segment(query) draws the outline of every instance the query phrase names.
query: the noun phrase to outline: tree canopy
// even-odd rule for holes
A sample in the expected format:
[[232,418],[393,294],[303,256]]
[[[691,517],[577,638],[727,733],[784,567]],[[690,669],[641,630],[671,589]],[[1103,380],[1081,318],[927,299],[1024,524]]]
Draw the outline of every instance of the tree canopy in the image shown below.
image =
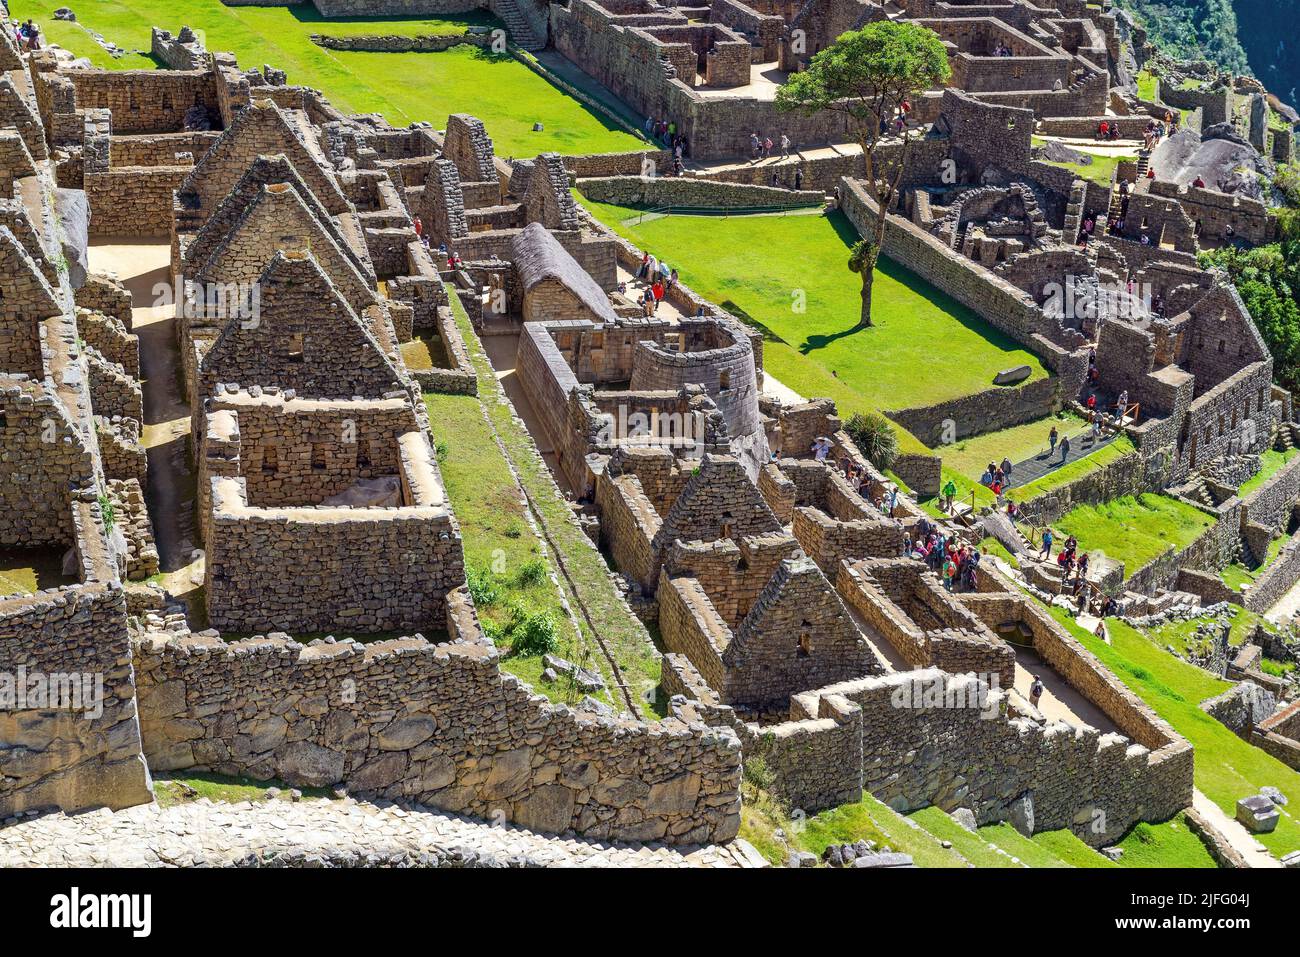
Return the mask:
[[883,20],[841,35],[832,45],[814,55],[805,70],[793,74],[777,92],[776,102],[779,109],[796,110],[810,114],[826,110],[846,113],[874,132],[881,116],[888,118],[904,101],[920,91],[942,84],[951,75],[946,50],[937,33],[914,22]]

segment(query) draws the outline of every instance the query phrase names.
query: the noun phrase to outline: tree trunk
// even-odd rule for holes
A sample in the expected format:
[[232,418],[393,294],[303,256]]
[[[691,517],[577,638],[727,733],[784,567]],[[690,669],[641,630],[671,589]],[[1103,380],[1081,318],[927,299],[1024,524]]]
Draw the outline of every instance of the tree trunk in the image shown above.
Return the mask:
[[862,284],[861,295],[861,311],[858,327],[872,327],[871,312],[872,288],[874,276],[874,261],[869,269],[864,267],[861,273]]
[[858,327],[869,327],[873,325],[871,317],[872,290],[875,270],[879,254],[878,245],[864,257],[861,270],[862,287],[861,292],[861,313]]

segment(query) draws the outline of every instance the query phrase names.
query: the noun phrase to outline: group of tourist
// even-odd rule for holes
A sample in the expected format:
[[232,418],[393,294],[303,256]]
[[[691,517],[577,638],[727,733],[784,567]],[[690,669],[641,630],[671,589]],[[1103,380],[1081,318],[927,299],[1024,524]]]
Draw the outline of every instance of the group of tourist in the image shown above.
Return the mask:
[[1101,141],[1116,140],[1119,138],[1119,126],[1117,122],[1111,122],[1107,120],[1102,120],[1098,125],[1096,138]]
[[922,561],[940,577],[946,590],[975,590],[977,569],[982,558],[982,552],[973,545],[958,541],[956,537],[944,534],[944,530],[924,517],[916,525],[916,538],[909,532],[905,534],[904,551],[907,556]]
[[[751,159],[756,162],[762,159],[770,158],[776,145],[770,136],[763,137],[755,130],[750,137],[750,143]],[[779,138],[779,145],[782,155],[788,155],[792,144],[790,138],[783,132]]]
[[998,57],[1009,57],[1013,56],[1013,52],[1011,48],[999,40],[994,44],[992,55]]
[[[832,459],[833,445],[828,437],[820,436],[812,443],[810,450],[814,459],[839,470],[855,493],[885,515],[892,517],[897,503],[898,487],[887,483],[878,489],[864,466],[859,466],[846,454],[841,455],[837,463]],[[779,452],[772,452],[769,461],[774,463],[780,460]]]
[[647,117],[643,128],[648,138],[664,146],[672,152],[673,160],[672,174],[679,177],[684,174],[684,159],[689,153],[689,146],[686,136],[678,131],[675,121]]
[[643,283],[644,287],[639,300],[645,317],[649,317],[655,315],[663,298],[679,281],[678,271],[648,252],[643,254],[642,260],[635,276],[636,281]]
[[1177,127],[1173,114],[1166,110],[1164,121],[1153,119],[1147,124],[1143,134],[1145,149],[1149,151],[1159,144],[1163,138],[1173,132]]
[[25,52],[41,50],[41,36],[39,27],[29,18],[25,23],[21,23],[16,19],[11,22],[11,31],[20,50]]

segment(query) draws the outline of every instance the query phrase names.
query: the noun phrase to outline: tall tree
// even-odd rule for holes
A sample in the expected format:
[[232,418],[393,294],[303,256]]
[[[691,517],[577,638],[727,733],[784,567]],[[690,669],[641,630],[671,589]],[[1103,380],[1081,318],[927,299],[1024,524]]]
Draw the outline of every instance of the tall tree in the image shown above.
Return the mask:
[[897,115],[906,118],[904,107],[922,91],[942,84],[951,76],[945,47],[936,32],[912,22],[883,20],[841,35],[833,44],[813,56],[806,69],[791,76],[776,94],[777,109],[813,115],[825,111],[847,115],[864,156],[866,185],[876,199],[881,212],[873,235],[854,247],[848,266],[862,278],[862,303],[860,326],[871,326],[871,294],[876,264],[884,240],[885,224],[883,213],[893,204],[900,188],[915,130],[907,124],[897,133],[894,122]]

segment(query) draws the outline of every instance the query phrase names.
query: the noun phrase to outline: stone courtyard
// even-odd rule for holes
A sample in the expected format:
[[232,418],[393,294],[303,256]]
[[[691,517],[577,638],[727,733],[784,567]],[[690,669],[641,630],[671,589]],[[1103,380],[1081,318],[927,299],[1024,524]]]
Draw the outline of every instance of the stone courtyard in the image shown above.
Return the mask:
[[[567,65],[647,125],[634,152],[503,157],[472,108],[395,127],[377,114],[350,115],[273,63],[250,69],[184,24],[157,25],[154,70],[105,70],[56,46],[0,42],[0,672],[97,678],[102,698],[93,716],[55,700],[0,702],[0,863],[6,866],[806,866],[817,862],[790,822],[865,804],[912,825],[932,808],[976,836],[1008,823],[1026,842],[1055,831],[1116,861],[1134,831],[1188,821],[1201,852],[1222,866],[1296,866],[1300,835],[1285,803],[1300,792],[1294,611],[1300,586],[1300,423],[1265,337],[1229,276],[1196,257],[1230,241],[1250,250],[1278,240],[1284,217],[1266,199],[1161,178],[1148,135],[1164,122],[1199,134],[1210,107],[1139,98],[1133,76],[1149,51],[1110,4],[724,0],[493,0],[512,46]],[[1051,373],[1026,384],[1012,369],[979,392],[927,406],[848,409],[773,375],[764,350],[788,344],[733,304],[712,301],[587,208],[589,201],[724,213],[830,206],[936,295],[967,308]],[[913,92],[876,149],[902,163],[897,193],[882,205],[843,112],[782,113],[775,92],[848,31],[891,22],[932,30],[949,64],[947,82]],[[1220,759],[1113,658],[1122,635],[1224,610],[1262,619],[1243,642],[1209,635],[1205,654],[1171,654],[1226,685],[1200,707],[1264,768],[1241,794],[1208,794],[1193,765]],[[1101,466],[1087,458],[963,502],[948,492],[947,446],[1072,414],[1127,451]],[[1077,509],[1158,493],[1197,515],[1197,534],[1140,565],[1104,559],[1081,569],[1038,545]],[[533,545],[530,567],[484,570],[474,540],[507,505],[523,517],[501,535]],[[1105,121],[1133,151],[1103,183],[1064,159]],[[211,801],[183,782],[216,779],[333,792],[306,800]],[[387,3],[314,0],[323,17],[467,12],[489,4]],[[500,457],[512,485],[504,498],[458,484],[452,471],[474,456]],[[524,579],[562,611],[504,616],[500,591]],[[431,410],[454,396],[492,438],[476,447]],[[1252,148],[1270,163],[1295,159],[1282,127]],[[857,866],[912,864],[912,853],[873,845]],[[883,457],[856,413],[877,414],[897,453]],[[792,139],[779,157],[751,157],[751,133]],[[764,845],[759,815],[771,813],[784,836]]]

